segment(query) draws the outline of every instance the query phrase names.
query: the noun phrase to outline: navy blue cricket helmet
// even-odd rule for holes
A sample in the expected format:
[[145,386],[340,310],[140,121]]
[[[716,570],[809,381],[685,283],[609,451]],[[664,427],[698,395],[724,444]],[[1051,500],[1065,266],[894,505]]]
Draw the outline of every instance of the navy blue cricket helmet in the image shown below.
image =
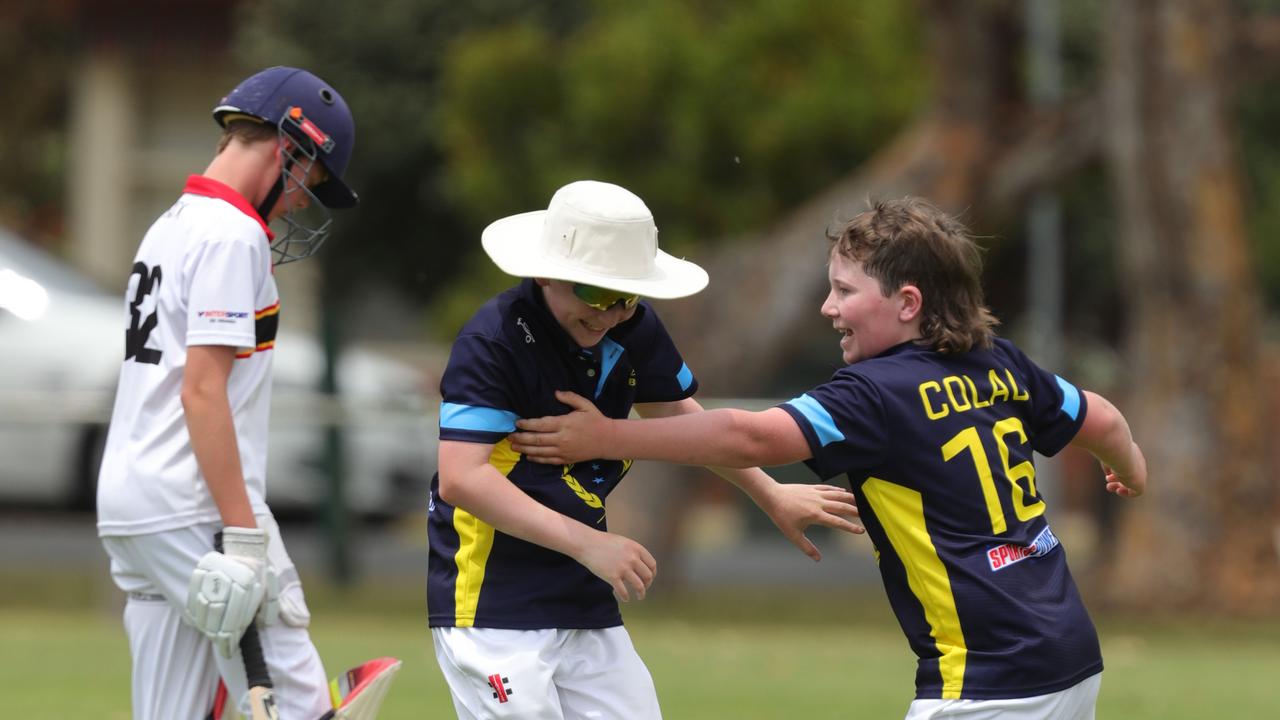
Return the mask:
[[245,79],[223,98],[213,110],[213,117],[221,127],[238,116],[264,121],[279,127],[295,140],[313,150],[328,172],[328,179],[310,190],[316,198],[328,208],[348,208],[357,205],[357,194],[342,180],[353,149],[355,131],[353,117],[344,99],[332,86],[306,70],[283,66],[275,66],[261,71]]

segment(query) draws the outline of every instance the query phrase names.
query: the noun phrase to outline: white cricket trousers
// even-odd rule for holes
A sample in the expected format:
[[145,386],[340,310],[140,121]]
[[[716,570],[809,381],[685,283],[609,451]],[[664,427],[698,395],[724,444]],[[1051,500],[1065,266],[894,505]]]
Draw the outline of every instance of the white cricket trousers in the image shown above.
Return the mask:
[[503,718],[526,720],[661,720],[655,687],[648,669],[637,654],[624,626],[599,629],[556,629],[524,630],[442,627],[431,628],[438,663],[448,683],[459,720],[485,720]]
[[1094,720],[1096,704],[1101,682],[1100,672],[1065,690],[1033,697],[992,700],[961,700],[919,699],[912,702],[905,720]]
[[[112,580],[128,595],[123,618],[132,656],[132,704],[134,720],[202,720],[209,715],[220,675],[228,688],[229,710],[247,711],[247,683],[243,662],[238,651],[231,659],[221,658],[202,633],[185,623],[183,616],[191,574],[201,556],[213,549],[213,538],[220,525],[211,523],[146,535],[102,537],[102,542],[111,559]],[[273,624],[260,626],[259,633],[281,720],[314,720],[332,708],[324,667],[305,627],[290,627],[278,619]],[[280,592],[306,608],[297,572],[281,541],[279,529],[271,516],[257,516],[257,522],[269,535],[268,556],[280,579]]]

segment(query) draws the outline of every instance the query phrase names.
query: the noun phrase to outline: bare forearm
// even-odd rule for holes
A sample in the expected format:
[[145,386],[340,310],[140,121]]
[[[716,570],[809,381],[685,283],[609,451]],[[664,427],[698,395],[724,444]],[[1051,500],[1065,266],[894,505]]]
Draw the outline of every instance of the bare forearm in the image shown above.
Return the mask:
[[442,469],[441,496],[451,504],[473,515],[500,532],[556,551],[575,558],[579,557],[594,530],[536,501],[514,485],[490,464],[461,471],[456,477],[447,476]]
[[786,464],[803,458],[773,442],[756,419],[762,414],[733,409],[717,409],[704,412],[654,419],[611,421],[607,456],[614,459],[645,458],[686,464],[728,468],[745,468]]
[[746,468],[733,468],[708,466],[708,470],[732,484],[745,493],[758,506],[767,511],[769,507],[770,492],[778,485],[777,481],[758,467]]
[[798,423],[784,409],[772,408],[761,412],[727,409],[704,411],[691,399],[646,408],[651,414],[641,420],[611,420],[603,417],[589,400],[568,392],[557,392],[557,399],[574,409],[566,415],[517,420],[518,431],[509,436],[513,449],[541,463],[560,464],[596,458],[627,459],[655,459],[684,464],[736,468],[789,464],[810,457],[808,443]]
[[197,464],[218,509],[224,525],[251,528],[256,526],[243,475],[231,411],[225,395],[214,393],[184,392],[182,397],[187,427]]
[[1136,460],[1137,447],[1126,425],[1123,430],[1115,435],[1113,441],[1086,448],[1101,462],[1114,470],[1121,476],[1132,476],[1136,471]]
[[1095,393],[1086,391],[1087,413],[1083,424],[1072,443],[1089,451],[1103,464],[1106,475],[1106,486],[1108,491],[1125,497],[1137,497],[1145,492],[1147,481],[1146,461],[1142,451],[1134,441],[1129,426],[1123,415],[1108,401]]
[[[771,493],[778,485],[774,479],[755,466],[745,468],[717,466],[708,466],[706,468],[740,489],[761,508],[768,512],[771,506]],[[636,405],[636,411],[644,418],[675,417],[697,413],[704,413],[704,409],[698,401],[691,397],[677,402]]]
[[865,531],[851,520],[858,517],[852,492],[832,486],[801,484],[782,485],[757,468],[744,470],[717,468],[710,468],[747,493],[761,510],[767,514],[784,536],[815,561],[821,558],[820,550],[804,535],[807,527],[818,524],[857,534]]
[[780,485],[759,469],[758,465],[791,463],[811,457],[808,442],[799,424],[786,410],[775,408],[759,412],[724,409],[706,412],[691,398],[673,402],[637,405],[636,410],[649,419],[634,421],[604,419],[591,402],[573,393],[557,392],[557,399],[574,409],[567,415],[518,420],[519,431],[508,436],[512,448],[530,460],[545,464],[560,464],[596,458],[645,458],[707,466],[748,494],[792,543],[816,561],[822,554],[803,533],[806,527],[816,523],[858,534],[864,530],[846,518],[858,516],[852,492],[826,485]]
[[618,599],[626,601],[633,597],[643,598],[656,573],[656,562],[644,547],[626,537],[596,529],[541,504],[517,487],[491,461],[494,445],[442,440],[439,447],[439,494],[443,500],[455,506],[455,512],[465,511],[504,534],[530,542],[571,557],[610,585]]

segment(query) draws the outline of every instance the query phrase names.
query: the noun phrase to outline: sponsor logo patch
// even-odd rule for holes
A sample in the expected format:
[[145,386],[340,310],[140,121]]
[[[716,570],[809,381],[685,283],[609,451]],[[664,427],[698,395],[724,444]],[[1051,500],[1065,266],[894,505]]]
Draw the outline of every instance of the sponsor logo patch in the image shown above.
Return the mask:
[[309,119],[305,117],[301,108],[296,106],[289,109],[288,118],[317,145],[317,147],[326,153],[330,153],[336,144],[329,135],[322,130]]
[[987,550],[986,554],[990,568],[993,572],[1002,570],[1027,558],[1043,556],[1059,546],[1060,542],[1047,525],[1037,536],[1031,545],[1027,546],[1011,544],[1005,544],[993,547]]
[[530,344],[535,342],[535,340],[528,324],[521,316],[516,319],[516,324],[525,332],[525,343]]
[[502,674],[493,674],[488,677],[488,684],[493,690],[493,698],[498,700],[499,704],[509,702],[509,696],[515,693],[509,686],[510,682],[509,678],[500,676]]
[[211,319],[220,318],[228,318],[233,319],[248,318],[249,312],[243,312],[219,310],[205,310],[197,312],[198,317]]

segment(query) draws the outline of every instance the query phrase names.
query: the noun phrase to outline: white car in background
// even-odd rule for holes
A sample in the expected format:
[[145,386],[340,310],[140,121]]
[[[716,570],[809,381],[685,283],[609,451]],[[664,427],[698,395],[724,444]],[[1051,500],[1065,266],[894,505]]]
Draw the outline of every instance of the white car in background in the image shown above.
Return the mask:
[[[0,503],[87,509],[93,506],[96,478],[124,347],[125,325],[123,286],[120,295],[105,292],[60,261],[10,233],[0,230]],[[330,497],[327,468],[330,428],[340,428],[344,507],[364,516],[395,516],[426,506],[428,482],[435,469],[435,417],[439,401],[424,386],[425,376],[414,367],[382,354],[360,349],[343,350],[336,368],[337,397],[318,392],[325,362],[322,347],[313,338],[282,330],[277,338],[267,480],[268,501],[276,512],[318,511]]]

